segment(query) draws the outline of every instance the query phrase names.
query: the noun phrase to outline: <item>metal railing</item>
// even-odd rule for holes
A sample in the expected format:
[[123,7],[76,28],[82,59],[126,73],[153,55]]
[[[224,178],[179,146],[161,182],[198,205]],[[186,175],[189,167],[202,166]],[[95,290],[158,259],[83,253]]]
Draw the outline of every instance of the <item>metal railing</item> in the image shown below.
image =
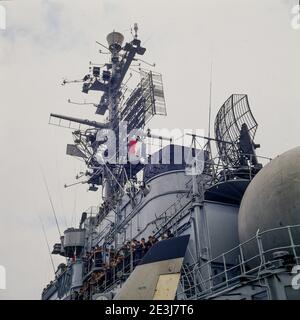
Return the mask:
[[[86,270],[87,273],[85,279],[86,286],[83,286],[84,290],[83,295],[83,299],[86,300],[92,299],[92,295],[99,293],[104,293],[112,291],[116,287],[124,283],[144,256],[142,253],[138,254],[132,250],[128,254],[122,255],[120,261],[114,265],[108,265],[103,261],[100,266],[95,261],[91,262],[86,262],[87,269]],[[96,278],[93,278],[93,274],[96,274]]]
[[180,215],[179,220],[181,219],[181,213],[183,214],[188,210],[190,210],[190,206],[192,202],[192,200],[189,196],[188,198],[186,193],[182,193],[184,194],[179,195],[178,199],[164,211],[156,217],[156,221],[157,221],[155,229],[153,230],[153,234],[156,235],[160,235],[171,227],[170,225],[169,225],[172,220],[172,225],[173,229],[176,224],[176,222],[174,222],[174,218],[179,215]]
[[[173,218],[180,213],[189,209],[192,202],[190,195],[192,188],[192,178],[186,182],[186,187],[189,192],[181,194],[178,198],[173,204],[169,206],[166,210],[156,217],[160,221],[154,230],[154,234],[160,234],[164,229],[167,230],[168,228],[168,224],[172,221],[173,226],[175,222]],[[212,182],[217,183],[216,177],[213,177],[213,179],[208,179],[207,175],[198,175],[196,179],[197,179],[198,184],[201,188],[200,192],[203,198],[204,197],[204,193],[212,184]],[[224,170],[230,170],[225,168],[223,163],[220,163],[220,161],[216,161],[216,159],[221,160],[220,156],[213,159],[212,164],[215,168],[215,171],[218,172],[218,179],[220,180],[221,172],[220,167]],[[252,180],[253,177],[252,172],[252,167],[249,162],[249,165],[247,166],[248,172],[248,179]],[[226,176],[224,172],[223,182],[229,180],[233,177],[228,176],[228,171]],[[261,156],[257,156],[257,158],[265,160],[271,161],[271,158]],[[232,174],[234,171],[232,168]]]
[[[197,263],[189,266],[185,265],[182,269],[180,288],[179,294],[184,297],[190,299],[204,299],[213,294],[230,288],[238,284],[244,283],[262,278],[267,272],[279,266],[295,265],[300,263],[300,225],[295,225],[271,229],[258,233],[253,237],[234,248],[204,263]],[[274,252],[281,252],[283,256],[274,256]]]
[[[219,182],[223,182],[231,180],[235,177],[240,175],[242,177],[251,181],[257,173],[257,169],[253,166],[252,161],[253,156],[258,160],[260,160],[263,166],[271,161],[273,159],[268,157],[259,155],[245,154],[245,156],[249,156],[249,160],[244,167],[240,166],[234,167],[223,162],[221,157],[219,155],[213,156],[209,159],[209,162],[205,170],[211,175],[211,179],[208,185],[211,186]],[[240,170],[245,170],[243,171]]]

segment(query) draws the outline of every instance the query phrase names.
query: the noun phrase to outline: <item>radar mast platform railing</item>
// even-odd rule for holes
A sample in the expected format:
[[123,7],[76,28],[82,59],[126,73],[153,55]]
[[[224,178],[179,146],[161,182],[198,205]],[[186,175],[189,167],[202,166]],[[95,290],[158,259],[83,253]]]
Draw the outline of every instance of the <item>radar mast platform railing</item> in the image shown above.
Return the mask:
[[[179,296],[191,299],[206,299],[225,290],[229,290],[242,282],[245,283],[255,280],[261,279],[274,269],[277,266],[281,267],[283,266],[290,267],[300,263],[300,241],[295,239],[296,230],[300,232],[300,225],[294,225],[270,229],[262,232],[258,232],[255,236],[244,242],[232,249],[218,256],[203,264],[196,263],[196,264],[184,267],[182,271],[180,291]],[[279,232],[284,232],[288,240],[286,243],[266,249],[265,250],[263,244],[266,239]],[[245,253],[245,247],[250,245],[256,246],[257,254],[247,257]],[[211,274],[204,279],[198,276],[208,274],[206,270],[219,270],[221,271],[213,275]],[[285,256],[280,258],[276,258],[272,255],[276,252],[286,252]],[[187,286],[187,279],[196,279],[190,286]],[[239,262],[235,264],[232,263],[232,256],[237,257]]]

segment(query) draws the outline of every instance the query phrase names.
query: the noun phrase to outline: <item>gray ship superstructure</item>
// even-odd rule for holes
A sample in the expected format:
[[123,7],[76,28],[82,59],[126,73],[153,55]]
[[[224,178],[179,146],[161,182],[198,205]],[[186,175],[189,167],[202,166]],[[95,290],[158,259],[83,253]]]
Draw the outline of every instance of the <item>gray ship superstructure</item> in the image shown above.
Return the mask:
[[[90,191],[97,192],[102,191],[102,203],[83,212],[78,228],[68,228],[51,253],[65,257],[66,262],[59,265],[54,279],[43,291],[42,300],[85,299],[89,300],[112,299],[230,299],[300,299],[300,293],[297,289],[300,237],[300,148],[293,149],[273,160],[257,156],[256,150],[259,146],[253,141],[258,126],[249,106],[248,96],[244,94],[233,94],[223,104],[217,114],[214,125],[214,138],[190,134],[191,146],[175,144],[171,139],[153,134],[145,127],[154,115],[167,115],[161,74],[139,68],[140,80],[134,89],[127,88],[127,74],[134,64],[145,62],[140,58],[146,52],[137,36],[138,28],[135,24],[133,39],[125,44],[123,34],[114,31],[107,36],[108,45],[104,46],[111,56],[110,61],[102,66],[92,65],[90,73],[83,78],[83,92],[98,91],[102,93],[99,104],[95,104],[97,115],[108,115],[105,122],[93,121],[51,114],[50,123],[73,128],[74,143],[67,146],[67,154],[84,160],[87,168],[79,183],[87,183]],[[161,147],[150,155],[146,145],[146,139],[155,139]],[[114,155],[110,151],[109,133],[114,133],[116,137]],[[127,126],[125,134],[120,134],[124,120]]]

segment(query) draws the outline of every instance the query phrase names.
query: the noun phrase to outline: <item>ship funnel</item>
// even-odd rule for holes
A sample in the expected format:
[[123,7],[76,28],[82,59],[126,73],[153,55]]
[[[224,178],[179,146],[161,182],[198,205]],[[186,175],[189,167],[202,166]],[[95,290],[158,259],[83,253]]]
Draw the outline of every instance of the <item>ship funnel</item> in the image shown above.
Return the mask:
[[109,33],[106,38],[109,46],[109,50],[112,52],[118,51],[116,52],[118,52],[121,50],[122,44],[124,40],[124,36],[121,33],[113,31],[114,32]]

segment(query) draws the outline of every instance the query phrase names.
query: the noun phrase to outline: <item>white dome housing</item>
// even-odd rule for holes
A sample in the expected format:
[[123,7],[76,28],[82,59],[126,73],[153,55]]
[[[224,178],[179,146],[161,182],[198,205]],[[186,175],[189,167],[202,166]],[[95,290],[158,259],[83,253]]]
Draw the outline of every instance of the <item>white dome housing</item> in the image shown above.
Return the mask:
[[[284,153],[273,160],[262,169],[255,177],[248,187],[243,197],[239,212],[239,218],[238,225],[240,242],[243,242],[256,235],[258,228],[260,232],[270,229],[300,224],[300,146],[293,149]],[[264,251],[275,247],[286,246],[290,245],[287,230],[280,230],[278,232],[270,233],[262,243]],[[300,228],[291,229],[293,238],[296,239],[298,244],[300,243]],[[255,244],[246,247],[245,253],[248,257],[255,254]]]

